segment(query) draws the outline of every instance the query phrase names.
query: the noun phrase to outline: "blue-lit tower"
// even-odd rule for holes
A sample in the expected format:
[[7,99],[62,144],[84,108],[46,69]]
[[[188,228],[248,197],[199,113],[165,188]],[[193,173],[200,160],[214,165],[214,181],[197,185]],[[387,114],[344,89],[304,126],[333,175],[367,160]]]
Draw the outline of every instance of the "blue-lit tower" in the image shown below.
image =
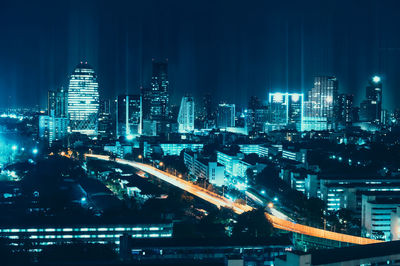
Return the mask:
[[92,136],[97,135],[98,131],[99,94],[98,87],[97,76],[93,68],[86,63],[81,62],[75,69],[70,78],[68,93],[68,113],[70,122],[69,126],[70,132],[76,132]]

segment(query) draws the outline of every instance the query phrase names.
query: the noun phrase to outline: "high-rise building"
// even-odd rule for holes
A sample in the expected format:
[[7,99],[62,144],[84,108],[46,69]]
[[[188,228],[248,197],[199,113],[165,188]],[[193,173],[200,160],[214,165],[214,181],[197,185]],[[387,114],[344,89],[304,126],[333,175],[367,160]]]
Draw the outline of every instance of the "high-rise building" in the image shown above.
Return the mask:
[[142,125],[141,104],[141,95],[120,95],[117,97],[116,128],[116,133],[117,137],[123,136],[129,138],[136,136],[141,134]]
[[382,121],[382,86],[381,77],[375,76],[369,81],[369,85],[366,88],[366,99],[360,105],[360,121],[364,122],[381,123]]
[[203,97],[203,112],[204,120],[210,120],[214,118],[213,116],[212,99],[212,95],[210,94],[205,94]]
[[350,94],[339,94],[338,96],[336,120],[337,120],[338,126],[343,127],[350,125],[353,121],[353,101],[354,95]]
[[115,110],[115,106],[113,105],[114,101],[112,101],[109,99],[103,99],[105,100],[100,100],[99,110],[98,125],[98,132],[100,136],[105,137],[111,137],[115,134],[114,128],[115,122],[114,117],[113,115]]
[[61,88],[55,91],[49,91],[48,94],[48,114],[49,116],[62,117],[67,117],[67,110],[68,100],[67,91],[66,91],[61,86]]
[[153,68],[150,88],[142,88],[143,106],[144,115],[145,119],[149,119],[153,120],[160,121],[167,119],[169,114],[169,94],[168,87],[169,89],[168,72],[168,62],[157,62],[153,61]]
[[335,111],[337,107],[338,83],[336,77],[328,76],[315,76],[314,79],[314,85],[312,89],[308,92],[308,98],[306,103],[305,114],[305,118],[306,125],[305,130],[329,130],[335,128]]
[[182,98],[178,116],[179,132],[182,133],[192,132],[194,129],[194,101],[193,97],[190,97],[186,96]]
[[220,128],[235,127],[235,104],[228,104],[224,103],[218,105],[217,120],[217,127]]
[[304,95],[300,93],[281,93],[270,93],[269,96],[270,116],[269,123],[273,125],[279,126],[283,126],[301,131],[302,130],[302,126],[304,111]]
[[97,76],[93,68],[86,63],[81,62],[75,69],[70,78],[68,93],[68,113],[70,121],[70,131],[93,136],[97,135],[98,131],[99,96],[98,87]]

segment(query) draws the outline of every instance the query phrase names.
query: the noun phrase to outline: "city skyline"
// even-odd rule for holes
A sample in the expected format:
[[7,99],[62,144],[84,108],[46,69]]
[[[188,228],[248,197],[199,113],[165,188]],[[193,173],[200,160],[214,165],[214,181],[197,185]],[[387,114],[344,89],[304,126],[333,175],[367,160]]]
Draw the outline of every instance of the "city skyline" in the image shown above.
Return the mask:
[[[43,2],[49,12],[43,13],[33,4],[31,11],[23,11],[27,20],[42,15],[39,21],[21,30],[17,24],[10,25],[4,33],[7,41],[0,45],[0,57],[3,63],[0,80],[2,91],[0,106],[45,106],[42,95],[50,90],[67,84],[68,76],[78,61],[89,61],[98,73],[100,94],[107,98],[113,98],[122,93],[137,94],[142,86],[150,86],[151,58],[161,61],[169,58],[170,85],[174,103],[179,103],[181,96],[189,92],[196,98],[212,91],[216,99],[244,106],[250,96],[255,95],[267,102],[267,93],[276,91],[305,92],[312,87],[313,76],[324,75],[334,75],[339,79],[339,91],[356,95],[354,101],[357,106],[364,98],[364,89],[372,75],[381,75],[386,92],[383,99],[383,108],[392,109],[399,106],[395,100],[400,82],[396,77],[398,50],[398,38],[395,32],[395,1],[390,1],[384,5],[377,1],[369,1],[361,7],[352,2],[338,1],[325,5],[315,1],[305,1],[301,5],[289,0],[283,4],[254,1],[252,5],[242,7],[239,2],[233,1],[226,7],[220,2],[192,3],[187,5],[182,1],[173,1],[169,4],[154,1],[150,3],[128,2],[121,1],[119,5],[111,7],[104,1],[95,2],[87,1],[75,8],[74,1],[59,3]],[[15,4],[7,2],[3,18],[5,26],[19,17]],[[27,42],[26,51],[21,48],[21,38],[14,33],[19,30],[28,31],[37,36]],[[147,16],[155,18],[151,23],[144,25],[141,21]],[[242,24],[235,22],[237,15],[247,18]],[[138,16],[128,15],[124,9],[132,10]],[[340,17],[343,23],[331,23],[336,17]],[[29,81],[17,78],[21,72]],[[109,10],[121,15],[116,17],[109,14]],[[23,93],[32,97],[19,97]],[[186,21],[185,26],[181,25],[180,21]],[[226,96],[227,89],[233,92]]]

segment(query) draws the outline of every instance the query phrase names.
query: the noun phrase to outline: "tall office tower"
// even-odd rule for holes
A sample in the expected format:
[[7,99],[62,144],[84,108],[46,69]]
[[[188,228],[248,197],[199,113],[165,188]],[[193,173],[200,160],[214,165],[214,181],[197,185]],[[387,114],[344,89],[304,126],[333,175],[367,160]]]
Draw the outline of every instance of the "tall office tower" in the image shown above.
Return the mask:
[[117,137],[123,136],[129,138],[136,136],[141,134],[142,124],[141,95],[120,95],[117,97],[116,120],[116,133]]
[[220,128],[235,127],[235,104],[227,104],[223,103],[218,105],[217,120],[217,127]]
[[260,99],[256,96],[251,96],[248,104],[248,109],[253,110],[253,111],[260,108],[262,105]]
[[269,124],[279,126],[284,126],[293,129],[302,130],[302,126],[304,111],[304,95],[299,93],[281,93],[270,93],[269,97],[270,115]]
[[114,129],[114,125],[115,121],[113,116],[115,109],[113,103],[115,102],[108,99],[104,99],[106,100],[100,100],[99,107],[98,128],[98,133],[103,137],[112,137],[115,133]]
[[382,88],[381,77],[375,76],[369,81],[369,85],[366,88],[366,100],[363,101],[360,106],[360,120],[363,122],[369,122],[378,123],[378,124],[382,122]]
[[153,120],[157,120],[159,121],[164,120],[168,118],[169,106],[169,93],[168,89],[169,85],[168,78],[168,66],[167,62],[157,62],[153,61],[153,71],[151,80],[150,97],[145,99],[150,99],[150,106],[149,118]]
[[353,122],[353,101],[354,95],[350,94],[340,94],[338,95],[337,104],[337,108],[336,119],[339,127],[345,127],[349,125]]
[[76,132],[92,136],[97,135],[98,131],[99,94],[98,89],[97,76],[93,68],[86,63],[81,62],[75,69],[70,78],[68,93],[68,113],[70,121],[70,132]]
[[306,104],[305,115],[306,125],[305,130],[318,130],[335,129],[335,111],[337,107],[338,83],[336,77],[326,76],[316,76],[314,79],[314,85],[312,89],[308,92],[308,99]]
[[214,118],[213,116],[212,99],[212,95],[210,94],[205,94],[203,97],[203,114],[204,120],[210,120]]
[[60,117],[67,117],[67,108],[68,100],[67,91],[66,91],[61,86],[61,88],[55,91],[49,91],[48,94],[48,114],[49,116]]
[[182,98],[178,116],[179,132],[181,133],[185,133],[192,132],[194,129],[194,101],[193,97],[190,97],[186,96]]

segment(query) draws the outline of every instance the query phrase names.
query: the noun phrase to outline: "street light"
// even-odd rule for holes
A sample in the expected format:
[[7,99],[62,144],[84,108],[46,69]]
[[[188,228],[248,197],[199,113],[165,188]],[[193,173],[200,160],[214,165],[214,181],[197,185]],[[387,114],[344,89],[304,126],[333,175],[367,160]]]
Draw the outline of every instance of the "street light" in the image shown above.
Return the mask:
[[13,151],[17,150],[18,147],[15,145],[14,145],[11,147]]
[[267,206],[269,208],[273,208],[274,206],[275,205],[271,202],[269,202]]
[[36,148],[35,147],[32,151],[33,154],[37,154],[38,153],[38,149]]

